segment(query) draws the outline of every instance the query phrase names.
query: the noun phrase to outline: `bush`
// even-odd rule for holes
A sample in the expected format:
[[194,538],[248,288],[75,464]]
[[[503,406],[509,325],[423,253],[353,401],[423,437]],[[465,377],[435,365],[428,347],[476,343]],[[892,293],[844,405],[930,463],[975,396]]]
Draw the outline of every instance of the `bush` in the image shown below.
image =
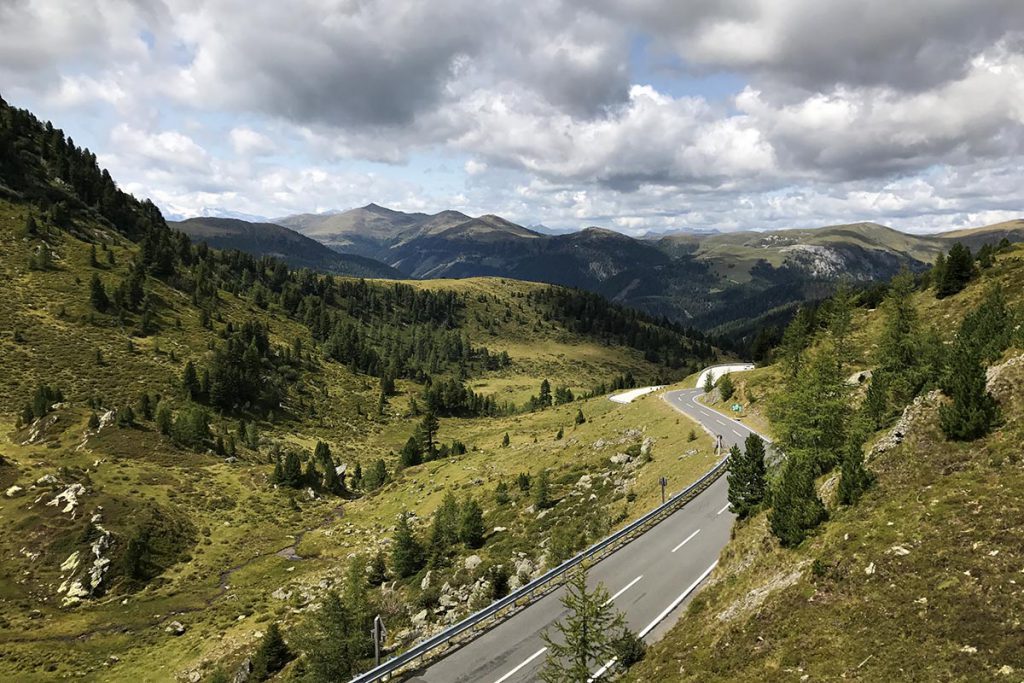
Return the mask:
[[618,660],[618,664],[625,669],[627,669],[642,660],[646,654],[646,643],[635,633],[628,628],[624,628],[621,634],[614,640],[612,644]]

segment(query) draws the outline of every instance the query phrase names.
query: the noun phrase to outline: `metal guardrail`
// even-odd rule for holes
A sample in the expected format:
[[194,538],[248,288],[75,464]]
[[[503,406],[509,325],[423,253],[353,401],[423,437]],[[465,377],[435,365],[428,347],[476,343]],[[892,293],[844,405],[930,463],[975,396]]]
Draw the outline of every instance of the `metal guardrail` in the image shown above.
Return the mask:
[[497,624],[499,620],[528,605],[562,584],[562,580],[570,570],[591,559],[602,559],[620,546],[632,540],[648,527],[658,523],[694,498],[722,475],[728,464],[728,455],[695,482],[643,516],[625,527],[515,591],[401,654],[374,668],[353,678],[351,683],[373,683],[382,680],[417,661],[422,661],[433,651],[444,646],[460,643],[462,637],[467,642],[477,635],[475,629],[485,630]]

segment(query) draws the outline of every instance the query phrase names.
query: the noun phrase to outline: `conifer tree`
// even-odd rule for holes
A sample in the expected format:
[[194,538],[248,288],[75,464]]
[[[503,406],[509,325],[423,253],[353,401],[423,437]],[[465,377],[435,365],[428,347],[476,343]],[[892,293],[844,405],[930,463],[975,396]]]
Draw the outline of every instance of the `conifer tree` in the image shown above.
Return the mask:
[[566,593],[561,602],[568,615],[554,624],[553,629],[562,636],[556,639],[548,630],[541,635],[548,649],[545,665],[541,672],[541,679],[547,683],[583,683],[592,679],[592,671],[616,655],[614,643],[615,633],[626,628],[622,614],[617,612],[610,600],[608,592],[601,583],[592,591],[587,588],[587,573],[584,567],[572,574],[566,586]]
[[952,399],[952,403],[940,407],[940,425],[948,440],[971,441],[987,434],[998,419],[999,411],[995,400],[988,391],[986,385],[986,369],[981,359],[981,349],[978,343],[960,330],[949,358],[949,365],[944,388],[946,394]]
[[510,438],[508,432],[505,432],[502,441],[502,447],[509,447],[510,443]]
[[453,493],[449,491],[445,495],[441,503],[435,511],[429,539],[430,565],[436,568],[447,566],[450,560],[455,545],[459,539],[459,526],[460,522],[458,501]]
[[857,502],[865,490],[870,487],[873,478],[864,465],[863,446],[866,436],[861,430],[854,430],[847,442],[842,453],[840,465],[840,477],[837,494],[839,502],[844,505],[852,505]]
[[738,445],[734,445],[730,450],[728,481],[729,486],[728,495],[732,510],[739,519],[744,519],[756,512],[764,501],[766,492],[766,474],[764,441],[756,434],[751,433],[746,439],[744,451],[741,451]]
[[709,370],[705,375],[704,383],[702,389],[705,394],[709,394],[713,391],[714,387],[714,382],[713,373]]
[[941,299],[955,294],[961,291],[973,277],[975,271],[974,260],[969,248],[958,241],[950,249],[946,258],[941,279],[936,289],[936,296]]
[[171,409],[169,405],[162,401],[158,405],[155,416],[155,420],[158,431],[165,436],[170,436],[173,425],[173,417]]
[[579,409],[575,417],[575,424],[580,425],[585,424],[587,420],[582,411],[582,409]]
[[258,681],[266,680],[285,666],[293,657],[283,638],[277,623],[272,622],[263,636],[252,661],[251,677]]
[[801,457],[795,457],[791,455],[783,466],[781,474],[772,491],[772,508],[767,518],[772,532],[784,547],[793,547],[802,542],[807,535],[827,518],[827,513],[815,489],[813,464]]
[[482,509],[477,501],[471,497],[464,503],[462,508],[458,535],[460,541],[470,549],[480,548],[484,542],[485,529]]
[[550,476],[547,470],[542,470],[538,477],[535,488],[534,502],[537,509],[540,510],[549,507],[551,503],[550,498]]
[[735,392],[735,387],[730,373],[725,373],[718,381],[719,392],[722,400],[727,401],[732,398]]
[[392,567],[399,578],[406,578],[413,575],[423,567],[423,548],[415,537],[409,521],[407,512],[403,511],[399,516],[392,547]]
[[200,395],[201,389],[195,366],[192,361],[188,361],[184,369],[182,379],[182,386],[186,394],[190,399],[194,400]]
[[436,454],[436,447],[435,440],[439,427],[439,422],[433,411],[428,410],[419,425],[417,431],[417,436],[424,455],[428,459],[433,459]]
[[301,644],[304,657],[305,679],[318,683],[330,683],[350,680],[357,671],[357,662],[353,657],[352,649],[348,646],[357,627],[349,611],[336,592],[330,590],[324,597],[320,609],[311,614],[301,638]]
[[495,501],[500,505],[507,505],[510,501],[508,486],[504,480],[500,480],[496,486],[495,491]]
[[92,305],[95,310],[102,313],[107,311],[110,306],[110,302],[103,284],[98,275],[94,273],[92,277],[90,288],[90,300]]
[[378,586],[382,584],[386,581],[387,577],[386,561],[382,550],[378,550],[370,562],[370,568],[367,574],[367,581],[370,586]]
[[285,456],[283,463],[281,483],[286,486],[293,488],[301,488],[304,480],[302,470],[301,462],[297,453],[293,451],[289,451]]
[[420,439],[415,436],[410,436],[400,453],[400,461],[403,467],[411,467],[421,464],[422,460],[422,448]]
[[552,406],[552,398],[550,382],[546,379],[541,382],[538,400],[538,404],[541,408]]

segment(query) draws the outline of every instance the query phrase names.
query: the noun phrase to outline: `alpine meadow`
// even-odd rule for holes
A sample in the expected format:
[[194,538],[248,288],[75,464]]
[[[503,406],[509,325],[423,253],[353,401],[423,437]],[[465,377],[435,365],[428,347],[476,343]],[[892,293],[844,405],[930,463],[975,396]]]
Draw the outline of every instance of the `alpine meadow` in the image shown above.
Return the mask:
[[0,571],[0,680],[186,683],[486,683],[922,681],[1018,681],[1024,671],[1024,216],[1024,6],[999,0],[885,5],[864,0],[697,3],[494,2],[149,0],[15,1],[0,9]]

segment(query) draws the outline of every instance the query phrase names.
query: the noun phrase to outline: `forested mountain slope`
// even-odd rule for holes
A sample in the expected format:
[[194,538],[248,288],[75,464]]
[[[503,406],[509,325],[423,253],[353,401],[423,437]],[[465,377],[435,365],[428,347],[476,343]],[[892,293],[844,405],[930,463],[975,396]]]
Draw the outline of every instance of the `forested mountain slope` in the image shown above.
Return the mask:
[[269,256],[277,258],[294,268],[306,268],[322,272],[355,277],[403,279],[403,274],[397,270],[367,257],[336,252],[316,241],[292,230],[270,223],[251,223],[243,220],[227,218],[192,218],[187,220],[169,223],[171,227],[185,233],[196,243],[205,243],[213,248],[223,250],[238,250],[258,257]]
[[[749,486],[754,470],[739,452],[730,476],[738,482],[729,499],[742,516],[714,574],[676,626],[629,675],[629,680],[733,681],[738,680],[1013,680],[1024,667],[1020,634],[1023,469],[1020,448],[1024,435],[1024,344],[1020,328],[1024,306],[1024,249],[1008,247],[977,265],[962,260],[956,249],[921,280],[896,278],[881,306],[840,297],[796,317],[773,365],[732,378],[735,392],[727,402],[744,405],[744,419],[767,428],[785,456],[768,458],[767,486]],[[961,279],[949,261],[967,266]]]
[[[508,280],[480,279],[409,284],[333,277],[290,267],[277,259],[211,249],[168,227],[156,208],[119,191],[112,178],[62,132],[0,102],[0,331],[0,514],[5,530],[0,547],[0,603],[0,677],[16,680],[164,680],[215,677],[219,670],[275,666],[260,659],[260,643],[283,631],[292,667],[316,667],[318,629],[344,628],[354,636],[350,655],[312,679],[333,681],[365,666],[372,655],[364,622],[372,607],[388,615],[392,649],[406,645],[460,612],[448,610],[413,623],[423,604],[438,607],[437,586],[477,587],[479,601],[577,548],[649,507],[658,476],[696,477],[709,463],[710,445],[697,439],[683,468],[675,457],[686,442],[670,413],[617,412],[600,394],[614,387],[680,378],[717,356],[702,337],[609,303],[594,294]],[[404,510],[416,542],[430,547],[429,519],[449,493],[471,525],[446,551],[413,556],[411,565],[397,557]],[[649,435],[666,443],[595,488],[586,514],[560,502],[581,476],[606,467],[613,448],[640,448]],[[343,623],[311,619],[334,589],[350,599]],[[387,592],[364,581],[346,590],[345,575],[358,576],[368,561],[389,580]],[[433,592],[421,586],[427,569],[440,579]],[[471,554],[484,560],[470,572],[461,559]],[[625,495],[643,481],[642,495]]]

